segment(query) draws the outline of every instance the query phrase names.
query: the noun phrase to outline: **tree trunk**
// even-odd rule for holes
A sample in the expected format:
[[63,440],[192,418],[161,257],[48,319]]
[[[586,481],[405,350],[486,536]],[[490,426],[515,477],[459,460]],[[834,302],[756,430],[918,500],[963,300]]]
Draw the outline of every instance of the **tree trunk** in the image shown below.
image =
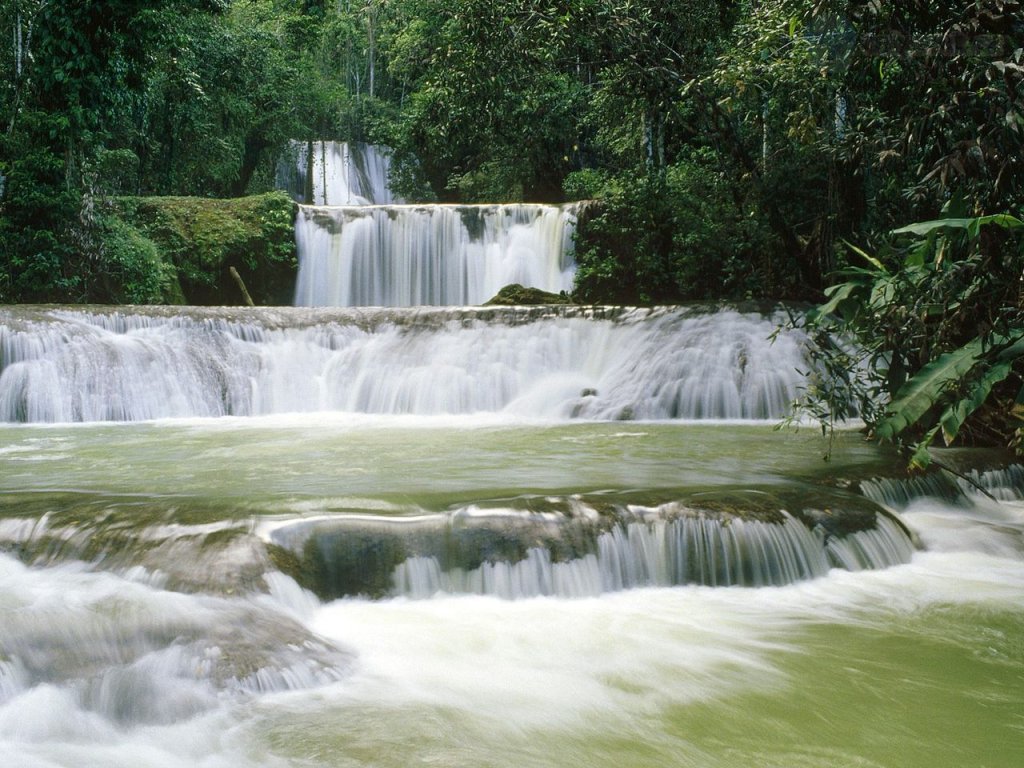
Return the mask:
[[16,80],[20,80],[22,73],[23,51],[22,22],[20,11],[16,16],[14,34],[15,62],[15,76]]
[[236,180],[231,189],[232,195],[237,196],[244,195],[259,163],[260,157],[266,146],[265,142],[260,139],[251,136],[246,138],[241,166]]
[[368,0],[368,13],[367,17],[368,31],[368,94],[371,99],[375,94],[375,20],[376,12],[374,0]]
[[659,171],[665,167],[665,115],[655,107],[649,107],[644,114],[644,140],[645,164],[649,172]]
[[306,145],[306,163],[305,167],[306,171],[303,181],[304,188],[303,191],[303,199],[306,204],[312,204],[316,202],[313,199],[313,193],[314,185],[313,181],[314,163],[314,144],[313,140],[309,140]]

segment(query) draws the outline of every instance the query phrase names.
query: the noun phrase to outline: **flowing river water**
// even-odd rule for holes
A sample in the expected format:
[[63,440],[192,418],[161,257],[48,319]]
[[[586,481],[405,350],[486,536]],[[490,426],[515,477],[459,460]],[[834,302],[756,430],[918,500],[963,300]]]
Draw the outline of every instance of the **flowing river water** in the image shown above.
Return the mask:
[[962,766],[1017,767],[1024,756],[1024,477],[1017,469],[981,472],[1006,458],[952,450],[942,456],[1000,500],[949,474],[903,480],[898,458],[849,429],[830,444],[815,427],[775,430],[809,367],[809,341],[794,333],[767,341],[780,317],[733,310],[223,310],[6,308],[0,330],[0,765],[17,768],[64,766],[517,766]]

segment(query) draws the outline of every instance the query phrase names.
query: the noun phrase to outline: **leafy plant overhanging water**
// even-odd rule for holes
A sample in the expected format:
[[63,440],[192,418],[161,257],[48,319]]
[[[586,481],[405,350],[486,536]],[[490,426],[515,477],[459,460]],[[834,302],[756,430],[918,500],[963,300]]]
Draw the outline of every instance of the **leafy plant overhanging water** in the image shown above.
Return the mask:
[[1020,410],[1024,397],[1020,365],[1024,352],[1024,330],[1018,268],[1024,245],[1019,231],[1024,225],[1019,219],[1005,214],[970,218],[947,218],[903,227],[892,234],[905,240],[899,247],[876,258],[854,247],[864,265],[846,270],[847,281],[828,289],[829,301],[805,317],[809,326],[839,336],[850,335],[855,345],[823,345],[822,361],[828,371],[810,391],[806,406],[825,421],[861,414],[876,438],[903,446],[913,467],[925,467],[930,461],[929,448],[939,435],[948,446],[961,437],[970,442],[1004,444],[1019,442]]

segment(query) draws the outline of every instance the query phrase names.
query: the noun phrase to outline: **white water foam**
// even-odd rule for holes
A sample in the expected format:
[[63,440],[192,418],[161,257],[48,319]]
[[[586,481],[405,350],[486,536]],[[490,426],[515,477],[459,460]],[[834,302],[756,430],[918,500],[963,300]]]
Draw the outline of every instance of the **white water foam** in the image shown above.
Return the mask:
[[[12,768],[95,765],[111,768],[246,768],[251,766],[404,765],[421,758],[494,765],[543,764],[543,757],[612,765],[599,744],[581,750],[580,743],[610,736],[632,742],[638,739],[672,752],[652,764],[732,766],[745,763],[701,755],[709,742],[673,722],[697,723],[704,708],[755,695],[757,701],[787,701],[798,686],[828,685],[831,680],[794,677],[785,660],[825,649],[805,643],[805,631],[830,624],[874,638],[893,632],[945,632],[945,623],[921,624],[932,608],[940,618],[956,608],[1019,612],[1024,586],[1024,560],[974,552],[916,553],[911,563],[881,571],[855,572],[833,570],[823,578],[782,587],[718,589],[703,587],[650,588],[574,601],[547,597],[511,601],[473,595],[424,601],[401,599],[374,602],[348,599],[320,605],[299,597],[310,635],[354,650],[354,664],[342,680],[316,688],[253,685],[243,694],[214,693],[205,672],[192,679],[178,666],[184,646],[171,642],[155,655],[124,660],[142,626],[147,638],[160,626],[168,639],[189,623],[232,622],[232,600],[162,593],[109,574],[92,574],[80,567],[29,569],[0,554],[3,647],[8,657],[0,660],[0,753]],[[63,664],[83,660],[66,676],[39,680],[18,657],[29,646],[45,652],[66,648]],[[178,701],[174,713],[124,707],[130,690],[149,692],[165,705]],[[273,597],[256,600],[295,602],[295,588],[281,576]],[[961,639],[936,636],[930,643],[965,643],[966,654],[986,644],[971,635]],[[873,669],[854,653],[837,657],[863,675]],[[764,725],[759,712],[726,708],[733,716]],[[522,754],[506,749],[521,742],[538,743],[537,749]],[[198,687],[202,708],[184,708]],[[834,765],[821,756],[800,765]]]
[[[294,599],[286,614],[272,598],[258,600],[174,593],[149,584],[145,574],[92,572],[81,562],[31,569],[0,553],[0,604],[4,618],[0,625],[0,706],[0,733],[35,741],[48,737],[64,738],[93,723],[133,726],[175,724],[217,707],[223,696],[303,689],[330,684],[344,677],[352,661],[349,654],[314,637],[287,614],[296,615]],[[59,708],[79,710],[78,724],[53,720],[41,710],[36,718],[26,718],[17,703],[27,695],[29,701],[63,700]],[[278,583],[278,595],[287,591]]]
[[637,717],[670,706],[726,698],[738,690],[777,689],[788,684],[779,674],[779,655],[798,648],[787,639],[803,625],[830,623],[883,627],[899,624],[929,607],[981,603],[1013,610],[1024,593],[1024,567],[1021,562],[974,553],[941,554],[919,553],[910,564],[872,572],[831,571],[827,577],[782,587],[725,590],[705,587],[636,590],[587,600],[569,600],[541,597],[518,601],[466,596],[430,601],[397,600],[374,603],[346,600],[324,605],[312,626],[325,636],[344,637],[359,653],[360,665],[345,695],[365,705],[444,707],[466,712],[498,729],[574,726],[596,716]]

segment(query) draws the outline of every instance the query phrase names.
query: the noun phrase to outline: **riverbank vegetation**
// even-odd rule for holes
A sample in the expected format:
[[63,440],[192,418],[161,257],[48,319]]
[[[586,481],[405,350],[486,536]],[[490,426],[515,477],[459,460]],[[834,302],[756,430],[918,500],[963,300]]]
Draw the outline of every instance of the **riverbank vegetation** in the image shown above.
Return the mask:
[[[277,160],[289,140],[335,139],[383,144],[394,148],[394,184],[407,199],[460,201],[599,199],[584,215],[577,247],[577,300],[643,303],[704,299],[769,298],[822,302],[865,347],[874,388],[915,406],[903,414],[862,412],[882,435],[911,440],[957,435],[976,401],[1011,411],[1020,381],[1016,352],[1022,320],[1022,230],[1015,224],[1024,203],[1024,10],[1018,0],[876,2],[872,0],[459,0],[96,0],[92,2],[2,1],[0,71],[0,301],[228,301],[213,270],[249,264],[239,256],[219,260],[177,238],[189,219],[217,217],[218,205],[172,204],[157,215],[147,196],[233,198],[272,190]],[[832,417],[877,393],[849,393],[830,382],[813,395],[812,409]],[[990,436],[977,417],[968,432],[980,439],[1006,439],[1005,427]],[[290,257],[275,240],[266,263],[286,264]],[[231,240],[237,227],[221,219],[218,228]],[[930,375],[916,399],[905,390]]]

